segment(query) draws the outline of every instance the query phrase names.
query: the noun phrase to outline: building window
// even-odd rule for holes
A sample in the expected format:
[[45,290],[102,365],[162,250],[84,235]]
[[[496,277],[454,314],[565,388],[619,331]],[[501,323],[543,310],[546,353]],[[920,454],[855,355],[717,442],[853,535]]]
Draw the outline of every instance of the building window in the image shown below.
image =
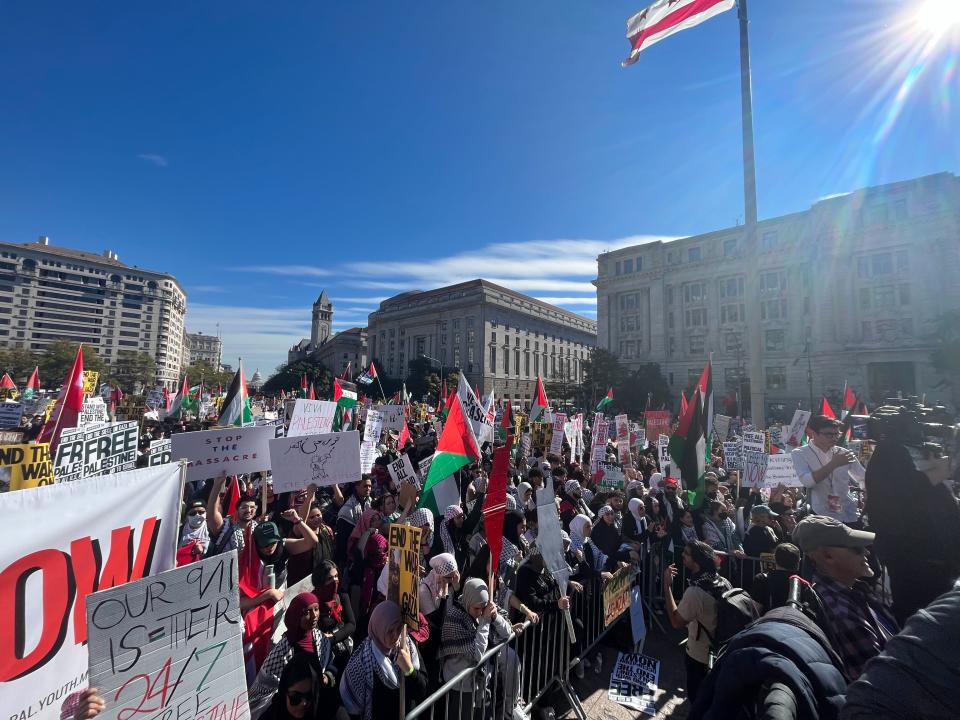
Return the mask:
[[497,341],[497,334],[496,332],[492,332],[491,335],[491,341],[492,343],[496,343]]
[[724,378],[725,388],[729,391],[739,391],[741,376],[741,368],[725,368],[724,373]]
[[731,238],[723,240],[723,251],[724,257],[729,258],[736,257],[739,252],[739,242],[737,238]]
[[732,277],[719,280],[718,286],[720,299],[724,299],[739,298],[744,296],[744,277]]
[[455,329],[459,329],[460,327],[460,320],[458,319],[454,319],[453,322],[453,328]]
[[687,254],[688,256],[688,262],[697,262],[701,261],[701,248],[699,246],[695,247],[688,248]]
[[895,220],[900,221],[905,221],[908,217],[908,213],[906,199],[898,199],[893,203]]
[[635,341],[621,341],[619,345],[620,353],[620,359],[627,360],[634,359],[636,356],[636,345]]
[[642,257],[638,257],[636,258],[635,267],[635,271],[637,272],[641,272],[642,268],[642,262],[643,258]]
[[530,353],[525,351],[524,356],[524,375],[528,377],[530,376]]
[[460,333],[455,333],[454,336],[454,344],[455,346],[458,351],[461,344],[462,337]]
[[702,335],[688,336],[689,350],[689,355],[699,356],[704,354],[705,348],[705,337]]
[[674,329],[674,314],[671,310],[671,312],[669,312],[667,316],[668,322],[668,329]]
[[633,258],[623,260],[623,273],[628,274],[633,273]]
[[784,298],[777,300],[768,300],[762,301],[760,305],[761,315],[761,320],[783,320],[787,319],[787,302]]
[[766,390],[785,390],[787,386],[786,373],[786,368],[781,366],[776,367],[766,367]]
[[519,376],[520,372],[520,350],[514,350],[514,374]]
[[520,346],[521,339],[520,339],[519,335],[515,337],[515,347],[519,348]]
[[785,271],[761,272],[760,281],[760,292],[780,292],[785,291],[787,287]]
[[705,308],[685,310],[685,327],[704,327],[707,323],[707,312]]
[[538,353],[534,353],[533,360],[534,358],[534,374],[539,376],[540,372],[540,357]]
[[627,315],[620,318],[620,330],[623,332],[632,332],[638,330],[638,317],[635,315]]
[[670,336],[668,339],[668,355],[672,357],[676,351],[676,340],[674,336]]
[[741,303],[739,304],[725,304],[720,306],[721,324],[729,324],[745,322],[745,305]]
[[667,304],[672,305],[674,301],[673,287],[669,285],[666,289]]
[[455,347],[453,353],[453,363],[455,368],[459,368],[461,364],[461,360],[460,349],[459,347]]
[[778,244],[778,235],[777,231],[767,231],[762,234],[761,241],[762,249],[767,251],[775,249]]
[[620,308],[624,310],[632,310],[638,308],[638,293],[630,293],[628,294],[622,294],[619,296]]
[[510,357],[509,354],[509,350],[505,349],[503,356],[503,366],[504,374],[509,375],[509,365],[510,365],[509,361]]
[[765,333],[765,350],[771,352],[779,352],[784,350],[785,346],[785,331],[780,329],[773,330],[767,330]]
[[689,304],[692,303],[698,303],[706,300],[706,282],[697,282],[695,283],[689,283],[684,285],[684,302]]
[[466,320],[466,327],[469,328],[473,328],[474,326],[474,322],[475,322],[473,317],[468,317]]
[[617,276],[621,275],[621,262],[616,260],[615,265],[615,273]]

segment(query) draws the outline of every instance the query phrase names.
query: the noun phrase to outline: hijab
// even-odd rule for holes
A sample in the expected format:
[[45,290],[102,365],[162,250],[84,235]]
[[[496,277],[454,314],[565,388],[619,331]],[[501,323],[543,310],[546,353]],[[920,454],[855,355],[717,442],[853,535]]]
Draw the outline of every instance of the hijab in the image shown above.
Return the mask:
[[380,518],[380,512],[372,508],[363,511],[359,520],[351,532],[347,545],[348,555],[359,542],[359,549],[362,553],[366,544],[366,540],[369,536],[374,520]]
[[313,604],[320,604],[318,599],[313,593],[305,592],[299,594],[291,601],[284,614],[283,618],[286,628],[286,635],[291,645],[297,646],[306,652],[311,653],[315,652],[313,633],[309,630],[302,629],[301,621],[308,607]]
[[489,591],[486,582],[479,578],[470,578],[464,585],[462,596],[463,608],[468,609],[482,602],[485,606],[489,601]]
[[314,587],[314,593],[321,608],[326,610],[320,614],[325,615],[335,620],[338,624],[342,622],[342,607],[339,598],[339,578],[329,580],[318,587]]
[[570,522],[570,532],[571,544],[570,548],[571,552],[576,552],[582,548],[586,540],[586,528],[591,526],[591,519],[585,515],[576,515]]
[[385,655],[391,653],[394,647],[387,638],[392,633],[403,626],[402,612],[399,606],[390,601],[385,601],[378,604],[369,617],[368,634],[376,648]]
[[644,515],[641,514],[638,509],[643,503],[640,498],[631,498],[628,503],[628,508],[631,515],[633,516],[637,523],[637,527],[640,528]]

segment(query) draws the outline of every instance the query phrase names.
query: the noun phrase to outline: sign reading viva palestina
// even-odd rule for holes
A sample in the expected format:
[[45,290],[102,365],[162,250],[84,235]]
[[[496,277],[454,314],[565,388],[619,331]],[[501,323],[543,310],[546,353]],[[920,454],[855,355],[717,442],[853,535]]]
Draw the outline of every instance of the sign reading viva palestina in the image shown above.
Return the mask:
[[95,593],[87,597],[86,614],[89,637],[89,683],[108,701],[105,711],[97,717],[103,720],[125,720],[139,716],[155,718],[240,718],[246,715],[248,704],[242,640],[243,622],[239,605],[237,555],[236,550],[134,582]]
[[289,437],[306,435],[327,433],[331,432],[337,404],[331,401],[297,399],[293,407],[286,435]]
[[86,688],[88,664],[86,598],[96,590],[104,590],[172,568],[174,564],[182,483],[180,466],[170,465],[39,487],[0,495],[0,513],[11,541],[0,545],[0,706],[3,719],[58,720],[70,695]]
[[62,432],[54,463],[54,471],[58,482],[74,481],[95,476],[131,470],[136,466],[139,430],[136,420],[118,423],[98,425],[87,428],[76,428],[66,429]]
[[225,473],[229,475],[262,471],[270,469],[269,440],[274,439],[275,429],[271,425],[258,427],[227,428],[185,433],[175,433],[171,438],[172,455],[176,459],[186,458],[188,462],[187,471],[187,481],[203,480]]

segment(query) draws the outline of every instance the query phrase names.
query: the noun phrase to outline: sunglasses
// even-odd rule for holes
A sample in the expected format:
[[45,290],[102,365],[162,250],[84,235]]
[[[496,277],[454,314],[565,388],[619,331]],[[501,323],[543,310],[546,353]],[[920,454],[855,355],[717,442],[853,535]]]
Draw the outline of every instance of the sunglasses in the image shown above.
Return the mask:
[[287,700],[288,704],[295,707],[302,705],[311,705],[312,701],[309,695],[296,691],[288,691],[287,696]]
[[192,510],[188,511],[187,515],[190,516],[203,515],[205,514],[205,510],[199,509],[194,509],[196,510]]

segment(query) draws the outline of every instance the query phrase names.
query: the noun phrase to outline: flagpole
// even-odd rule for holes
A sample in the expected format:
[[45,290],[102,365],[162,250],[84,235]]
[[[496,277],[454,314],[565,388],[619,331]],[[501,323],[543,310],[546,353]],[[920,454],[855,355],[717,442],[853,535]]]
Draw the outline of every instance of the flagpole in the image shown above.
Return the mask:
[[379,374],[378,372],[376,377],[378,385],[380,387],[382,398],[386,404],[386,399],[384,391],[382,387],[382,384],[379,378]]
[[744,251],[748,259],[747,286],[747,323],[749,327],[749,339],[751,415],[753,425],[759,429],[765,426],[764,407],[762,347],[760,320],[759,276],[757,266],[757,199],[753,125],[752,90],[748,25],[748,0],[738,0],[741,95],[745,229]]

